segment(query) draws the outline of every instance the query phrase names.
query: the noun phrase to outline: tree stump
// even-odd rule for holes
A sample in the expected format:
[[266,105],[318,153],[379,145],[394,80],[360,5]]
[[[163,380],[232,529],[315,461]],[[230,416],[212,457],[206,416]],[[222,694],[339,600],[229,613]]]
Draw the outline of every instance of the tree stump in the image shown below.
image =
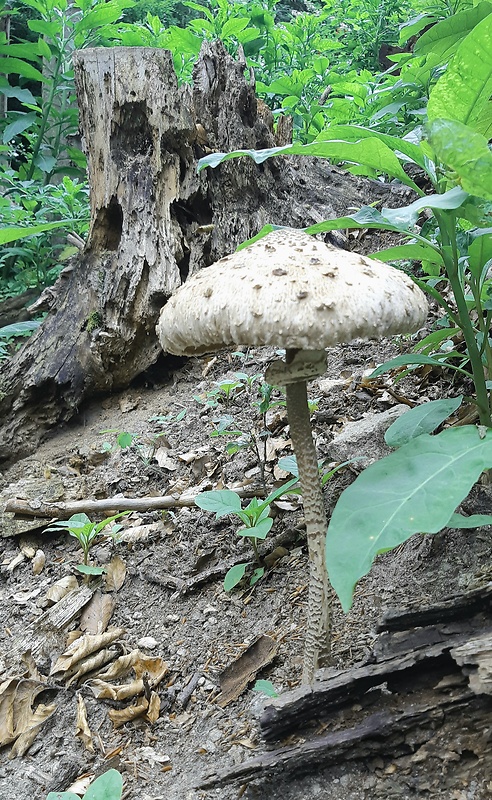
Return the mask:
[[217,169],[196,174],[197,160],[211,150],[272,147],[275,143],[270,119],[259,114],[252,75],[245,79],[245,62],[232,60],[220,43],[205,43],[194,71],[194,86],[178,86],[170,52],[147,48],[88,49],[74,53],[75,75],[91,193],[91,222],[86,246],[43,297],[49,312],[43,324],[3,370],[0,386],[0,460],[16,459],[34,450],[50,427],[75,415],[84,400],[98,393],[120,390],[157,360],[161,351],[154,331],[159,312],[174,289],[192,273],[233,251],[240,242],[251,237],[266,223],[303,227],[379,199],[389,206],[402,204],[395,188],[351,176],[316,159],[276,158],[257,166],[251,159],[224,163]]

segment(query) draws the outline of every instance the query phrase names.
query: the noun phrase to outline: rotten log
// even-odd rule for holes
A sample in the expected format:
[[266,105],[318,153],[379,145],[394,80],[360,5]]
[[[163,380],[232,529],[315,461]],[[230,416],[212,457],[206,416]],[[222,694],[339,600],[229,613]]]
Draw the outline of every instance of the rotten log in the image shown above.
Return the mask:
[[[492,762],[492,743],[487,733],[492,707],[492,583],[464,594],[453,618],[449,610],[445,622],[441,622],[442,604],[422,609],[420,619],[415,609],[412,620],[416,625],[430,619],[432,624],[403,631],[383,633],[373,652],[373,662],[342,671],[320,670],[321,679],[308,687],[304,686],[268,702],[260,718],[260,729],[265,742],[279,742],[292,735],[301,740],[299,744],[271,749],[230,769],[205,775],[197,788],[205,789],[260,780],[264,791],[268,780],[290,775],[297,776],[348,761],[364,761],[373,756],[390,758],[392,762],[405,758],[405,769],[419,750],[416,761],[426,758],[426,745],[432,740],[433,747],[458,753],[464,748],[476,753],[483,773],[488,776]],[[399,613],[402,621],[409,616],[406,610]],[[394,611],[391,616],[394,624],[398,615]],[[469,609],[468,617],[462,613],[465,607]]]
[[[0,384],[0,461],[13,460],[33,451],[54,424],[71,419],[84,401],[95,394],[122,389],[159,359],[160,350],[154,329],[161,306],[187,276],[232,252],[238,244],[254,235],[267,222],[301,228],[377,200],[390,207],[407,202],[409,190],[355,177],[316,159],[276,158],[258,166],[250,159],[225,163],[217,169],[196,174],[197,159],[210,150],[254,149],[274,146],[273,131],[258,113],[253,78],[246,78],[244,60],[233,61],[220,43],[205,43],[193,72],[193,86],[178,86],[170,52],[148,48],[108,48],[83,50],[74,54],[74,70],[91,193],[91,222],[85,249],[72,260],[48,295],[49,314],[39,329],[3,369]],[[166,378],[166,361],[162,359],[159,373]]]

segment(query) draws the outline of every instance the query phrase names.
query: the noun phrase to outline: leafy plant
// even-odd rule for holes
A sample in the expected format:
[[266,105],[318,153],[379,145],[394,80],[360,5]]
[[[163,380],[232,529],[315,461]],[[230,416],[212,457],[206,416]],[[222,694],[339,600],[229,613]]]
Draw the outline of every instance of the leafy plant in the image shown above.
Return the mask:
[[[116,769],[111,769],[98,777],[92,782],[83,796],[83,800],[120,800],[122,795],[123,783],[121,774]],[[64,792],[50,792],[45,800],[80,800],[79,795],[69,791]]]
[[40,325],[40,321],[32,320],[31,321],[27,321],[15,323],[0,328],[0,362],[10,357],[10,345],[18,338],[23,338],[31,335]]
[[[217,519],[227,515],[232,515],[238,518],[245,525],[237,530],[237,535],[246,538],[250,542],[254,552],[256,567],[248,584],[252,586],[263,576],[264,571],[258,549],[258,542],[265,539],[273,524],[273,520],[270,516],[271,505],[273,501],[286,494],[291,493],[298,481],[296,477],[274,491],[262,502],[254,497],[243,510],[241,499],[237,493],[230,490],[218,490],[200,493],[195,499],[195,504],[201,509],[214,512]],[[234,566],[227,572],[224,581],[224,590],[229,591],[241,581],[252,562],[245,562]]]
[[[372,176],[384,174],[412,188],[419,197],[407,207],[395,209],[364,207],[355,214],[314,225],[305,230],[313,234],[344,228],[384,229],[402,234],[406,243],[376,254],[381,260],[422,262],[424,276],[416,281],[439,305],[443,311],[442,330],[437,330],[424,340],[422,351],[401,355],[376,369],[373,376],[398,367],[427,364],[453,370],[473,384],[479,428],[470,425],[446,429],[436,435],[421,431],[428,426],[417,409],[407,412],[407,435],[412,437],[386,458],[364,470],[338,501],[328,527],[326,557],[330,578],[346,610],[350,605],[356,581],[369,570],[376,555],[400,544],[415,532],[434,533],[448,525],[484,524],[483,515],[473,520],[457,520],[454,512],[482,471],[492,467],[491,399],[492,343],[489,332],[492,319],[492,294],[489,273],[492,262],[492,155],[488,142],[491,130],[490,99],[492,92],[492,9],[487,3],[476,14],[460,16],[438,23],[433,35],[427,37],[429,52],[424,56],[430,87],[426,126],[405,139],[358,126],[329,125],[312,144],[226,154],[213,154],[200,161],[200,166],[216,166],[226,159],[248,154],[259,163],[274,155],[302,154],[326,157],[360,174]],[[427,194],[409,175],[409,164],[434,188],[434,194]],[[430,218],[420,232],[416,225],[424,208]],[[452,342],[458,332],[465,349],[441,346]],[[442,49],[442,39],[447,35],[449,47]],[[268,225],[259,236],[274,228]]]
[[111,524],[110,530],[106,531],[105,535],[114,538],[121,529],[121,525],[111,525],[117,519],[130,513],[130,511],[124,511],[105,519],[99,523],[93,523],[85,513],[74,514],[67,520],[58,520],[52,523],[45,531],[59,531],[60,529],[68,531],[69,535],[78,540],[83,552],[83,564],[76,566],[77,570],[86,575],[100,575],[104,572],[104,568],[100,567],[90,566],[88,563],[90,551],[97,538],[101,535],[105,528]]
[[273,698],[280,696],[279,695],[274,686],[272,682],[267,680],[257,680],[253,687],[253,691],[260,692],[264,694],[268,697]]

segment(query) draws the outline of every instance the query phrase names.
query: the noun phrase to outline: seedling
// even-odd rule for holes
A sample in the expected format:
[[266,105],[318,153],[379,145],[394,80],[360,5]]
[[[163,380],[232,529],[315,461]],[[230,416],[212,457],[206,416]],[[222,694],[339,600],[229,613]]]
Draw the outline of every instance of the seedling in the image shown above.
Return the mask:
[[[100,536],[105,528],[117,519],[132,512],[124,511],[105,519],[99,523],[92,522],[86,514],[82,513],[73,515],[67,520],[58,520],[52,523],[53,524],[44,531],[59,531],[60,529],[67,530],[69,534],[78,540],[83,552],[83,563],[78,565],[76,569],[83,574],[88,575],[100,575],[104,572],[104,568],[92,566],[88,564],[90,550],[98,536]],[[110,530],[105,532],[105,535],[114,538],[121,529],[122,525],[111,525]]]
[[109,429],[100,431],[101,434],[117,434],[116,445],[112,445],[110,442],[103,442],[103,451],[109,451],[113,450],[114,446],[121,448],[122,450],[127,448],[131,446],[133,442],[138,436],[138,434],[128,432],[124,431],[119,431],[116,429]]
[[247,538],[250,542],[254,552],[255,562],[250,561],[238,564],[231,568],[226,574],[224,581],[224,590],[229,591],[237,585],[243,578],[248,567],[253,563],[257,565],[249,581],[249,585],[253,586],[263,575],[265,570],[262,564],[258,549],[258,542],[265,539],[273,524],[273,520],[270,516],[271,503],[283,495],[294,492],[293,488],[298,482],[297,476],[275,490],[262,502],[254,497],[243,510],[241,499],[237,493],[230,490],[216,490],[202,493],[195,498],[195,504],[204,510],[215,512],[217,519],[230,514],[236,516],[244,523],[244,527],[237,530],[237,535]]
[[272,682],[267,680],[257,680],[253,687],[253,691],[260,692],[271,698],[275,698],[279,696],[279,694],[276,690]]
[[185,416],[187,412],[187,408],[184,408],[176,414],[171,413],[164,415],[154,415],[149,418],[148,422],[155,422],[161,425],[168,425],[174,422],[180,422]]
[[[121,800],[123,785],[122,776],[117,770],[112,769],[97,778],[90,785],[84,795],[82,800]],[[80,800],[80,796],[70,791],[64,792],[50,792],[45,800]]]

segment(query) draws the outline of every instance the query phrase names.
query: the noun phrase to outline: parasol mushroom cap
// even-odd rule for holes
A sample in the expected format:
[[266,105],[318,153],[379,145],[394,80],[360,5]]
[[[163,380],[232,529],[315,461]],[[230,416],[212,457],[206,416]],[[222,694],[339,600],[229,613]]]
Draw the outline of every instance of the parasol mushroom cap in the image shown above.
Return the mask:
[[416,331],[424,324],[428,309],[425,295],[410,278],[396,269],[376,260],[335,248],[295,229],[280,229],[244,249],[224,258],[194,275],[181,286],[162,309],[157,330],[163,350],[176,355],[199,355],[236,345],[255,346],[270,345],[287,349],[320,350],[340,342],[348,342],[358,337],[379,337]]

